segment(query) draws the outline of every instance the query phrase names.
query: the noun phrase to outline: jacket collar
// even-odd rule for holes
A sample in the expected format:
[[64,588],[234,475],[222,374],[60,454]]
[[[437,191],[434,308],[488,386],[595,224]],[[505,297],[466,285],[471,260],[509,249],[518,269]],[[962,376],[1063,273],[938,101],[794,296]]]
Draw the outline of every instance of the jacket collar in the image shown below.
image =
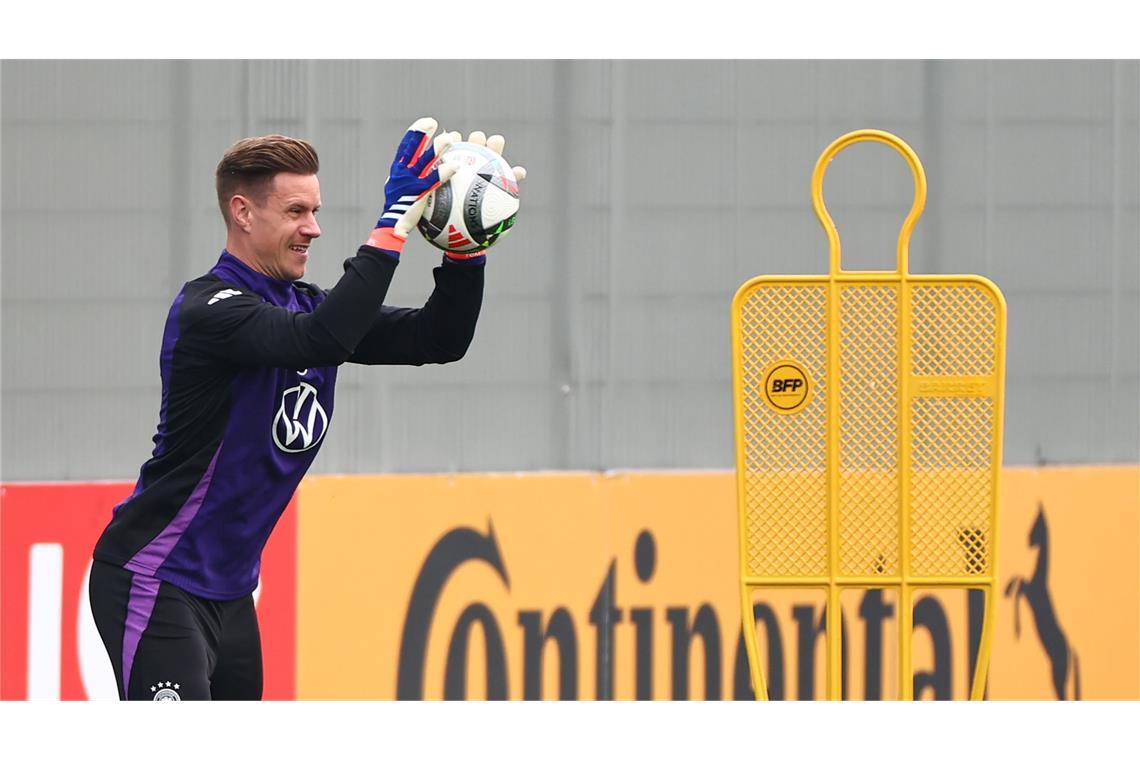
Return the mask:
[[274,279],[255,271],[235,256],[223,249],[220,258],[210,272],[222,279],[241,286],[261,296],[271,303],[280,306],[296,305],[295,289],[292,282]]

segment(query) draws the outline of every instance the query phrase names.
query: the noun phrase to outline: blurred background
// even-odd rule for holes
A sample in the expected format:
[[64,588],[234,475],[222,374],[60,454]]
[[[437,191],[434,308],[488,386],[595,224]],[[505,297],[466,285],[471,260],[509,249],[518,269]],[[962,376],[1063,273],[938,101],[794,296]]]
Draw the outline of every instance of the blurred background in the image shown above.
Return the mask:
[[[2,476],[4,480],[133,479],[150,452],[160,401],[158,352],[165,315],[180,285],[211,268],[226,241],[213,187],[213,169],[228,145],[245,136],[278,132],[310,140],[321,154],[322,237],[314,247],[308,279],[328,288],[375,223],[391,153],[408,124],[420,115],[434,115],[444,128],[505,134],[509,161],[529,168],[518,225],[489,255],[485,305],[473,346],[462,363],[440,367],[344,368],[335,418],[314,473],[733,467],[728,305],[737,287],[756,274],[825,272],[827,241],[811,209],[809,182],[816,158],[835,137],[857,128],[885,128],[909,142],[926,166],[930,197],[911,244],[911,272],[983,274],[1001,286],[1010,307],[1005,455],[1006,464],[1137,462],[1140,457],[1140,227],[1138,210],[1140,62],[1126,61],[4,61],[2,68]],[[898,227],[911,202],[913,186],[906,164],[888,148],[863,144],[842,153],[827,174],[826,199],[840,231],[846,268],[892,268]],[[429,294],[438,252],[416,238],[405,253],[388,302],[418,306]]]

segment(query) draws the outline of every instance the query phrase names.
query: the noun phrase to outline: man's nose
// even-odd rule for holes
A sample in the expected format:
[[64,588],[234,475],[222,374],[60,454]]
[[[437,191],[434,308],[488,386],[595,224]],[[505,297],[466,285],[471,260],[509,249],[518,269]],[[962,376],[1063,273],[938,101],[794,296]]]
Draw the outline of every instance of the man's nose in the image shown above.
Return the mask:
[[318,238],[321,234],[321,229],[316,219],[315,215],[310,214],[299,232],[311,238]]

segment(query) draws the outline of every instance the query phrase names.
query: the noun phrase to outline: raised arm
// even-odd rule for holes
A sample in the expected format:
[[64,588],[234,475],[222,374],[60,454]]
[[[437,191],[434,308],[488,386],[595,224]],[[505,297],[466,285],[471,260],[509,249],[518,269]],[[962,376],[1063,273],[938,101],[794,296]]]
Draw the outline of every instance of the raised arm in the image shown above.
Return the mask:
[[371,328],[384,300],[409,229],[416,225],[426,195],[453,174],[454,167],[438,165],[438,156],[452,143],[453,135],[444,134],[431,141],[438,125],[434,119],[422,118],[413,123],[399,145],[385,187],[385,203],[374,232],[353,258],[346,261],[343,276],[312,313],[296,312],[268,303],[257,295],[232,289],[219,298],[220,288],[216,280],[204,279],[189,285],[183,295],[180,316],[180,330],[200,351],[238,365],[301,367],[337,365],[347,360]]
[[[469,253],[446,251],[441,265],[434,270],[435,288],[422,309],[385,307],[380,310],[371,328],[347,361],[363,364],[408,364],[443,363],[455,361],[463,357],[473,338],[482,303],[486,250]],[[482,131],[471,132],[467,141],[485,146],[501,155],[505,144],[502,135],[493,135],[488,139]],[[513,167],[516,182],[527,176],[524,167]],[[459,133],[451,133],[452,140],[459,141]]]

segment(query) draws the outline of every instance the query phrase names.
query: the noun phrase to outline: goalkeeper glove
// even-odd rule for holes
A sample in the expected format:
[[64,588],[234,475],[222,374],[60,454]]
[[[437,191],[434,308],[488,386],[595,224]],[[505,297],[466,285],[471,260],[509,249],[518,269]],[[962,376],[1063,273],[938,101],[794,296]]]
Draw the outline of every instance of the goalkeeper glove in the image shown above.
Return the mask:
[[451,178],[456,167],[439,164],[439,157],[458,137],[457,133],[444,133],[432,140],[438,125],[435,119],[424,116],[413,123],[400,143],[385,185],[385,201],[382,213],[366,244],[399,254],[402,250],[410,230],[416,226],[423,212],[428,193]]

